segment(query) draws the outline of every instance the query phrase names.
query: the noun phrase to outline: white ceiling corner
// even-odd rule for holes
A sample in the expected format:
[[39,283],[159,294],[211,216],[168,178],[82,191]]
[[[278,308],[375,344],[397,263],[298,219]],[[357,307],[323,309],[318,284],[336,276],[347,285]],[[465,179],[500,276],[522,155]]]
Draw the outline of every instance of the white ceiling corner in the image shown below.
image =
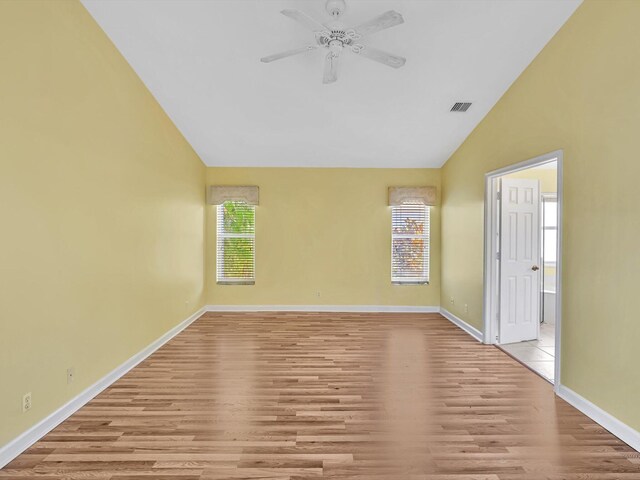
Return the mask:
[[[152,1],[126,0],[82,0],[85,5],[206,164],[214,166],[378,167],[441,167],[579,5],[581,1],[499,0],[347,0],[348,9],[342,21],[352,26],[393,8],[402,14],[406,23],[370,36],[363,42],[408,58],[405,66],[396,70],[346,52],[341,59],[338,83],[322,85],[322,51],[313,51],[267,64],[260,63],[260,57],[306,44],[314,35],[278,12],[285,8],[295,8],[324,21],[324,0],[174,0]],[[448,112],[455,101],[473,101],[467,113]]]

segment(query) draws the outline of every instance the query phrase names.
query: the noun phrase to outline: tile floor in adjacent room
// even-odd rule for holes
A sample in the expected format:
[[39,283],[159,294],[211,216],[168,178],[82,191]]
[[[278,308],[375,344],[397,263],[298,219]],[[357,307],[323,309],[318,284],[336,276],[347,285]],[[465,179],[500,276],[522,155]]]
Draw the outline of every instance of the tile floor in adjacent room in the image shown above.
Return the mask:
[[551,382],[554,381],[555,341],[555,324],[542,323],[540,326],[540,339],[531,341],[500,345],[500,348]]

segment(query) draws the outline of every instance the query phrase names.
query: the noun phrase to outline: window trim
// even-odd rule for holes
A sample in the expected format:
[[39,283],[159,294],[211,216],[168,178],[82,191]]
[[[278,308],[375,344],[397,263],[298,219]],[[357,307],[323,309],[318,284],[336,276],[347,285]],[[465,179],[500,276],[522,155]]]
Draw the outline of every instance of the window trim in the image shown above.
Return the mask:
[[[430,238],[431,216],[431,207],[426,205],[409,204],[411,205],[403,205],[391,206],[391,245],[390,249],[391,253],[390,263],[391,271],[391,285],[429,285],[430,281],[430,261],[431,245]],[[425,277],[393,277],[394,250],[393,247],[395,238],[420,238],[424,240],[424,249],[423,253],[426,259]],[[425,222],[427,225],[422,235],[414,234],[394,234],[393,229],[393,223],[394,209],[400,209],[405,206],[413,206],[411,207],[422,206],[425,210]]]
[[556,242],[559,242],[557,219],[556,220],[556,226],[545,226],[544,211],[544,206],[545,202],[556,203],[556,210],[558,207],[558,200],[557,193],[541,193],[541,213],[542,211],[541,220],[542,227],[541,250],[541,256],[545,267],[557,267],[557,250],[556,253],[556,261],[544,261],[545,256],[544,253],[544,235],[546,231],[556,231]]
[[[220,231],[220,219],[224,214],[223,209],[226,202],[216,205],[216,242],[215,246],[216,252],[216,284],[221,285],[255,285],[256,271],[256,218],[255,205],[246,204],[252,208],[254,212],[254,218],[253,233],[225,233]],[[220,276],[220,272],[224,270],[224,258],[219,249],[221,241],[219,240],[228,238],[248,238],[253,240],[253,263],[252,268],[253,276],[249,278],[229,278]],[[222,269],[220,267],[222,259]]]

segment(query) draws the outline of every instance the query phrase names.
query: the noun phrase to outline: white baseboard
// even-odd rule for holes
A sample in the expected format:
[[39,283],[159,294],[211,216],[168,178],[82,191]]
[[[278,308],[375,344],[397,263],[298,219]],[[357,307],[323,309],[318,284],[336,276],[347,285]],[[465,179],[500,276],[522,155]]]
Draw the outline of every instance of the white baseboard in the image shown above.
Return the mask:
[[557,387],[557,394],[564,400],[580,411],[637,451],[640,451],[640,432],[629,426],[580,395],[562,384]]
[[211,312],[311,312],[378,312],[401,313],[440,313],[440,307],[434,306],[399,306],[377,305],[206,305],[205,310]]
[[440,312],[444,317],[457,326],[466,332],[478,341],[482,343],[483,341],[483,333],[463,320],[453,314],[444,308],[440,307]]
[[53,429],[113,383],[174,337],[197,319],[207,310],[203,307],[139,352],[65,404],[28,430],[6,444],[0,448],[0,470],[7,464]]

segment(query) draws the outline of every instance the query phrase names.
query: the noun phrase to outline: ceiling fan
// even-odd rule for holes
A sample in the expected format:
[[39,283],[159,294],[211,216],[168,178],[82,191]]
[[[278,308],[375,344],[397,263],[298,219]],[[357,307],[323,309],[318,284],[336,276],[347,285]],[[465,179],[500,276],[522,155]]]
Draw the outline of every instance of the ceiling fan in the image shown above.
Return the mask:
[[402,15],[392,10],[352,28],[346,28],[340,20],[346,8],[345,0],[327,0],[326,9],[332,19],[330,23],[324,24],[319,22],[299,10],[281,10],[282,14],[297,21],[314,33],[315,41],[307,45],[294,49],[261,58],[262,62],[266,63],[321,48],[328,50],[324,63],[323,84],[334,83],[337,79],[338,60],[345,49],[349,49],[354,53],[371,60],[379,62],[394,68],[398,68],[404,65],[407,60],[403,57],[391,54],[370,46],[359,43],[360,39],[377,32],[400,24],[404,22]]

